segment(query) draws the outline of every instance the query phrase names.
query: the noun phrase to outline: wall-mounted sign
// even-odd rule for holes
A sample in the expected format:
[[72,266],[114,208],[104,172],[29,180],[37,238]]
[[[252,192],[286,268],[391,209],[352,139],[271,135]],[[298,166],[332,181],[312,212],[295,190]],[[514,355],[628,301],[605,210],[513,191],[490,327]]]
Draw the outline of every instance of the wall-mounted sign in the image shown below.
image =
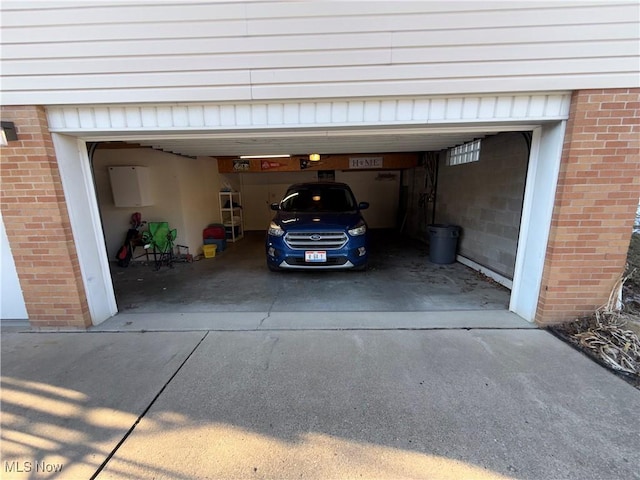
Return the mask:
[[288,166],[288,162],[284,162],[272,161],[264,160],[262,161],[261,162],[261,170],[267,170],[276,169]]
[[360,169],[383,168],[383,157],[349,157],[349,169]]
[[250,167],[250,164],[249,160],[233,160],[233,170],[237,172],[242,171],[249,171]]

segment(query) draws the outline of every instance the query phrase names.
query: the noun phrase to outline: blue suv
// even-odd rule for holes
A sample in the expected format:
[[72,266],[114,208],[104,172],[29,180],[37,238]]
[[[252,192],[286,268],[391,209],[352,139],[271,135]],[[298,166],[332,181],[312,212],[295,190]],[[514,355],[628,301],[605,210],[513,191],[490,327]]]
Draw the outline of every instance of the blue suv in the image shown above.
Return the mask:
[[266,242],[266,255],[268,268],[273,271],[284,269],[353,269],[366,270],[368,262],[368,227],[360,212],[370,206],[367,202],[357,203],[349,186],[343,183],[329,182],[293,184],[288,189],[282,201],[271,205],[271,209],[277,212],[269,226]]

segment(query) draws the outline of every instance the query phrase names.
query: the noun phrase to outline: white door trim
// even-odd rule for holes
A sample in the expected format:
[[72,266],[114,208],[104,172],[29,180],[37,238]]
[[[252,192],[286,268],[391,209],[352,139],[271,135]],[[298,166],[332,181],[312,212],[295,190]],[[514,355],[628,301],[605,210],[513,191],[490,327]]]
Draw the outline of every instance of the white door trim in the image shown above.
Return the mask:
[[534,322],[541,285],[547,246],[550,230],[566,125],[566,120],[537,127],[533,132],[524,198],[513,283],[509,309],[528,321]]
[[89,158],[85,142],[77,138],[53,133],[52,136],[59,168],[73,235],[92,323],[96,325],[111,317],[118,312],[111,278],[97,200]]
[[216,135],[247,135],[239,132],[256,132],[262,135],[303,134],[327,127],[348,135],[364,130],[388,130],[391,126],[410,130],[429,129],[430,133],[452,130],[471,131],[475,129],[515,130],[534,129],[529,163],[512,291],[509,309],[530,322],[535,318],[554,201],[566,120],[569,114],[570,94],[566,92],[530,93],[448,97],[421,97],[398,99],[371,99],[323,101],[250,102],[234,104],[107,105],[55,106],[47,108],[49,125],[54,141],[93,323],[97,324],[118,312],[108,262],[93,180],[85,143],[89,140],[132,140],[166,135],[194,138]]
[[538,124],[542,122],[563,120],[568,117],[571,96],[569,92],[544,92],[546,93],[408,97],[399,99],[367,98],[350,100],[286,101],[199,104],[113,105],[51,106],[47,108],[50,131],[88,137],[122,135],[126,136],[170,132],[203,134],[226,131],[302,129],[317,128],[339,128],[395,126],[442,126],[521,122]]
[[[524,199],[514,277],[509,309],[528,321],[534,322],[540,288],[555,196],[566,121],[534,128]],[[57,156],[82,273],[93,324],[98,324],[117,313],[117,306],[110,273],[91,170],[84,140],[60,134],[52,134]]]

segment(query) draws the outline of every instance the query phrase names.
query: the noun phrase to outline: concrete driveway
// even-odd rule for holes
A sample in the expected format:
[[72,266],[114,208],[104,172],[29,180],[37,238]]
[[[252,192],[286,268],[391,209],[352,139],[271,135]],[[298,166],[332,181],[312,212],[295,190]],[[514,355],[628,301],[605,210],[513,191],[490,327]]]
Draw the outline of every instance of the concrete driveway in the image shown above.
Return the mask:
[[409,478],[640,479],[640,392],[546,332],[512,319],[500,327],[341,329],[310,320],[311,329],[262,328],[239,331],[210,330],[170,331],[94,331],[86,333],[2,333],[2,478],[164,478],[168,479],[233,478]]

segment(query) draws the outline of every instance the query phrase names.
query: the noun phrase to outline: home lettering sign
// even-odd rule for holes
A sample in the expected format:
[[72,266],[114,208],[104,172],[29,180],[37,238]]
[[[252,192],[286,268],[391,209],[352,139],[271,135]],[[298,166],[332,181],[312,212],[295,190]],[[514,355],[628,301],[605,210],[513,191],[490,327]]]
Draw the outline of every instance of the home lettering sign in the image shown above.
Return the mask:
[[349,169],[360,169],[383,168],[383,157],[349,157]]

